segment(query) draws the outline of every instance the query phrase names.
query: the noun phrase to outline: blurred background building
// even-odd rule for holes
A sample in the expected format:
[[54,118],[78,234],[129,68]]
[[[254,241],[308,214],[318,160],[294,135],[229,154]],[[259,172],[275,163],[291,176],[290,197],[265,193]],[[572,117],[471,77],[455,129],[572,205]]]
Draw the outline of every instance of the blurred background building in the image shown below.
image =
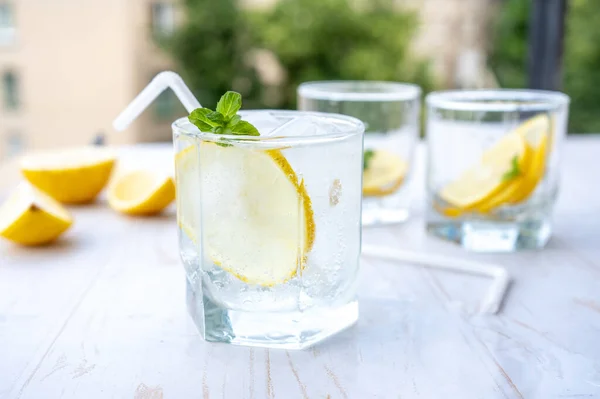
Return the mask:
[[[170,122],[186,113],[171,93],[166,93],[126,132],[116,134],[111,127],[112,120],[157,72],[169,68],[179,71],[203,103],[212,106],[225,90],[233,89],[243,93],[245,108],[295,108],[295,88],[301,81],[329,79],[367,79],[406,81],[420,84],[426,91],[449,88],[526,87],[528,49],[527,40],[531,0],[113,0],[0,0],[0,86],[3,102],[0,106],[0,160],[26,150],[101,142],[112,144],[170,140]],[[600,57],[599,38],[600,3],[596,0],[570,0],[565,43],[564,90],[573,97],[571,131],[600,131],[600,118],[595,110],[600,97],[594,88],[600,81]]]
[[[171,33],[175,28],[176,14],[173,4],[168,1],[154,2],[147,0],[52,0],[20,0],[0,3],[0,74],[3,104],[0,108],[0,159],[25,150],[86,144],[111,131],[111,122],[120,111],[148,82],[159,71],[173,67],[171,59],[154,44],[153,36]],[[121,134],[111,134],[108,140],[112,143],[165,140],[174,113],[172,97],[167,93],[157,101],[152,112],[144,114],[128,131]]]

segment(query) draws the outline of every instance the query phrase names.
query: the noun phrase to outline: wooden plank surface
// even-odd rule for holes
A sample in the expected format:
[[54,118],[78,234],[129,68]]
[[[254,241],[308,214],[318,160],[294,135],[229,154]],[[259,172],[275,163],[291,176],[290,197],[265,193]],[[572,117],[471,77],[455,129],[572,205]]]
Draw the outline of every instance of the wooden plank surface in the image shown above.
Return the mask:
[[[472,255],[453,245],[426,236],[423,227],[421,201],[415,201],[415,215],[406,225],[364,229],[363,242],[503,263],[516,279],[502,313],[496,316],[479,315],[476,308],[490,281],[363,258],[359,292],[361,316],[357,326],[310,350],[300,352],[246,348],[203,343],[185,309],[183,269],[179,262],[173,208],[158,218],[132,219],[108,211],[102,198],[93,206],[71,208],[76,220],[74,228],[55,246],[28,250],[0,242],[0,398],[257,398],[573,398],[600,397],[600,171],[600,137],[569,139],[565,151],[562,188],[556,215],[554,236],[546,250],[503,255]],[[171,149],[163,144],[122,149],[124,168],[138,165],[172,168]],[[0,168],[0,182],[16,182],[16,169]],[[415,188],[422,199],[422,180]],[[0,199],[5,192],[9,184],[0,187]]]

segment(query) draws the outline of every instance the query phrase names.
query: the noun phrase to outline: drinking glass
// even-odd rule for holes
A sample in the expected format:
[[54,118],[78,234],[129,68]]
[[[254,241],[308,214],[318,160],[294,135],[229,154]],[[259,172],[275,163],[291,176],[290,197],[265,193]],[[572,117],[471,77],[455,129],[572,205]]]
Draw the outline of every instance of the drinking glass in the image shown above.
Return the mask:
[[359,120],[348,116],[294,111],[249,111],[240,113],[241,117],[256,126],[262,135],[256,137],[214,134],[200,131],[184,117],[173,124],[176,165],[177,210],[180,252],[186,270],[187,299],[188,309],[205,340],[244,345],[297,349],[309,346],[353,324],[358,319],[358,307],[355,295],[361,243],[361,181],[364,126]]
[[353,116],[363,121],[366,127],[364,139],[365,155],[363,177],[363,224],[368,225],[403,222],[409,217],[410,195],[409,188],[415,144],[419,138],[421,89],[417,85],[389,82],[365,81],[324,81],[302,83],[298,89],[298,106],[300,110],[307,111],[333,112]]
[[510,251],[544,247],[551,235],[551,216],[558,192],[560,148],[566,133],[569,97],[559,92],[527,90],[436,91],[427,96],[427,149],[428,153],[427,198],[427,229],[431,234],[459,243],[466,248],[475,251]]

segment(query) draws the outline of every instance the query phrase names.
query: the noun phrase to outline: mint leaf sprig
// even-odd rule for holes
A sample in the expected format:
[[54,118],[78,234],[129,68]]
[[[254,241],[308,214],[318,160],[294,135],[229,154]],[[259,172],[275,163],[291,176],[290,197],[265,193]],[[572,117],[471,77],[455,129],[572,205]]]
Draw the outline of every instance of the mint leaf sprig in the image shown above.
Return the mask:
[[216,134],[235,135],[260,136],[260,134],[257,128],[250,123],[241,119],[237,113],[240,109],[242,105],[242,98],[239,93],[232,91],[227,91],[221,98],[217,104],[216,111],[204,107],[195,109],[188,117],[189,121],[197,127],[201,132],[211,132]]
[[363,170],[364,170],[368,169],[372,158],[374,157],[375,153],[373,150],[369,149],[368,149],[364,151],[363,160]]
[[521,169],[519,163],[519,159],[516,155],[512,158],[511,163],[511,169],[506,172],[502,177],[502,181],[504,182],[509,181],[515,178],[520,176],[522,174]]

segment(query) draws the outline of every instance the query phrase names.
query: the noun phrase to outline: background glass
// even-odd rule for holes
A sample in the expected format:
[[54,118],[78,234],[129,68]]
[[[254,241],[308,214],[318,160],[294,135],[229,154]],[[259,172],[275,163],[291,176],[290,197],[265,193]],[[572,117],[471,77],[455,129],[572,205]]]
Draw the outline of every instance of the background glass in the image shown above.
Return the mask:
[[[262,131],[259,137],[231,136],[202,133],[184,117],[173,124],[176,153],[177,203],[180,249],[187,276],[187,299],[189,311],[206,340],[246,345],[288,348],[303,348],[321,340],[353,324],[358,319],[358,308],[355,296],[361,241],[361,184],[363,125],[359,120],[347,116],[287,111],[250,111],[239,114]],[[276,276],[280,268],[289,266],[289,273]]]
[[366,225],[402,222],[408,218],[410,201],[409,187],[415,145],[419,135],[420,88],[415,85],[390,82],[362,81],[325,81],[302,83],[298,89],[298,106],[300,110],[309,111],[334,112],[353,116],[363,121],[365,128],[364,144],[365,150],[365,171],[363,179],[363,211],[362,222]]
[[566,132],[569,98],[562,93],[530,90],[438,91],[427,96],[428,196],[427,229],[433,234],[459,243],[470,250],[481,251],[511,251],[522,248],[542,248],[551,236],[551,214],[557,197],[559,172],[559,151]]

